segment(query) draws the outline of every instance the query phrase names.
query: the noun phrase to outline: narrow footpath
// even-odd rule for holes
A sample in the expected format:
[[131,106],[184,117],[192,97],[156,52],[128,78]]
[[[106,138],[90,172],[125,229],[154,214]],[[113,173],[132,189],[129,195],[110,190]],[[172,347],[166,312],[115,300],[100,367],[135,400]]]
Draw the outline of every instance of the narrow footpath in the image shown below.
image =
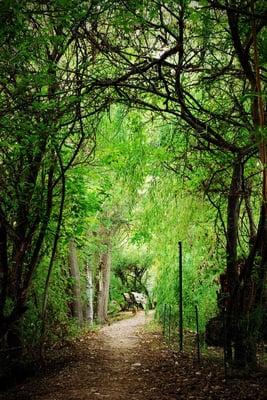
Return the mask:
[[187,355],[174,354],[168,349],[159,333],[152,333],[143,328],[151,318],[140,311],[135,317],[117,322],[109,326],[105,326],[96,336],[88,335],[79,340],[66,356],[65,361],[59,364],[55,363],[54,367],[26,380],[7,392],[0,394],[0,400],[98,400],[102,399],[115,400],[146,400],[221,399],[249,399],[258,400],[265,398],[264,389],[264,384],[262,380],[245,381],[237,380],[225,381],[222,369],[211,364],[195,362],[193,358]]

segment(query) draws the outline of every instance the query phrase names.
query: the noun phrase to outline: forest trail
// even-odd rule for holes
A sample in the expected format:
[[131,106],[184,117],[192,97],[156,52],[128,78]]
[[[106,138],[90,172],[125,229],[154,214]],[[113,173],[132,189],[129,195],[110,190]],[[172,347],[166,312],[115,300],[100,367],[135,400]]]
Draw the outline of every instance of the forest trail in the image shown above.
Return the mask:
[[146,349],[151,339],[144,336],[143,327],[151,320],[152,314],[147,315],[143,312],[139,312],[134,317],[125,319],[103,327],[97,336],[81,339],[75,351],[75,357],[61,369],[43,377],[30,378],[23,384],[18,385],[16,389],[8,392],[3,398],[0,393],[0,399],[11,400],[91,400],[107,399],[111,400],[176,399],[163,393],[165,389],[158,386],[150,377],[151,367],[151,353]]
[[145,400],[228,399],[264,399],[264,394],[262,390],[262,383],[253,381],[253,385],[249,382],[239,381],[225,382],[221,368],[214,369],[214,365],[200,365],[187,355],[174,355],[164,343],[160,334],[148,332],[144,327],[151,319],[151,315],[146,316],[144,312],[140,312],[135,316],[103,327],[97,335],[86,335],[77,342],[67,355],[64,361],[34,378],[29,378],[15,388],[5,393],[0,394],[0,400],[98,400],[102,399],[113,400]]

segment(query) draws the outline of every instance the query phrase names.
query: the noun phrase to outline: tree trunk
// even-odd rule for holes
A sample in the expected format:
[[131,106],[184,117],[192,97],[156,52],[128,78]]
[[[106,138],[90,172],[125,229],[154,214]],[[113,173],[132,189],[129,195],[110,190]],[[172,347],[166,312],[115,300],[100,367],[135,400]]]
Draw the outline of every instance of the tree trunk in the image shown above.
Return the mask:
[[239,314],[239,323],[237,331],[235,347],[235,360],[239,365],[255,367],[257,362],[256,355],[256,347],[257,341],[264,328],[263,323],[265,309],[266,305],[263,304],[264,290],[266,279],[267,255],[267,217],[266,208],[263,203],[255,242],[247,259],[240,277]]
[[111,268],[111,246],[109,234],[105,233],[104,234],[106,237],[104,244],[106,248],[105,249],[100,256],[99,268],[98,283],[97,306],[97,317],[99,323],[105,323],[107,319],[108,306],[109,298],[110,276]]
[[[232,180],[228,198],[227,223],[227,262],[226,281],[222,286],[223,308],[225,312],[225,324],[226,354],[228,361],[232,362],[239,367],[255,367],[257,361],[256,356],[256,346],[258,337],[262,328],[261,323],[260,312],[263,316],[263,302],[264,284],[266,277],[267,253],[267,214],[265,204],[262,205],[260,218],[255,239],[245,260],[238,260],[237,252],[238,246],[238,236],[240,213],[240,202],[242,191],[242,165],[241,161],[237,161],[233,168]],[[232,344],[234,351],[234,359],[232,359]]]
[[[237,319],[238,323],[236,331],[234,347],[235,347],[235,361],[243,367],[250,366],[254,367],[257,363],[256,356],[256,347],[257,341],[261,328],[261,322],[260,313],[264,314],[263,303],[264,286],[266,281],[267,255],[267,160],[266,139],[263,131],[265,127],[264,100],[262,93],[261,86],[260,66],[258,50],[256,20],[254,16],[252,19],[252,32],[254,55],[254,68],[255,74],[251,82],[251,89],[255,94],[252,100],[252,113],[255,129],[259,134],[259,155],[262,165],[262,202],[260,218],[254,245],[252,246],[240,275],[238,296],[235,301],[238,302],[237,313]],[[251,9],[253,15],[254,13],[254,2],[251,0]]]
[[226,256],[227,262],[226,279],[226,283],[225,287],[222,287],[222,291],[224,300],[225,324],[226,356],[228,361],[232,361],[232,343],[236,330],[235,322],[238,317],[238,301],[237,297],[239,280],[238,276],[237,261],[238,233],[238,226],[240,210],[240,203],[242,179],[242,164],[240,159],[237,159],[233,166],[232,178],[228,196],[227,219],[227,235]]
[[74,239],[71,239],[69,245],[69,258],[70,272],[73,279],[73,314],[75,318],[77,318],[79,325],[82,325],[83,319],[82,304],[81,299],[80,278],[79,268],[77,255],[76,246]]
[[86,288],[87,298],[86,317],[89,324],[89,325],[93,325],[94,312],[93,307],[93,274],[91,266],[88,263],[87,266],[86,270],[87,274],[87,284]]
[[261,79],[257,37],[257,21],[254,15],[256,5],[251,1],[252,24],[251,28],[252,34],[252,45],[254,52],[254,66],[251,65],[242,46],[238,24],[239,15],[228,10],[228,20],[234,46],[240,62],[254,95],[252,99],[251,110],[255,130],[251,134],[252,143],[259,145],[259,158],[263,166],[262,185],[262,203],[259,224],[255,233],[250,213],[251,209],[247,203],[247,211],[251,229],[250,244],[246,258],[238,267],[237,252],[238,221],[234,220],[234,213],[240,219],[237,197],[236,200],[232,189],[238,185],[232,179],[232,185],[228,203],[227,250],[227,288],[226,292],[228,296],[224,301],[224,308],[226,312],[226,329],[227,349],[231,358],[230,350],[232,342],[234,346],[234,360],[240,367],[255,366],[256,362],[256,344],[261,329],[260,324],[260,312],[263,313],[262,302],[266,278],[267,256],[267,160],[266,139],[264,133],[265,124],[264,99],[261,88]]

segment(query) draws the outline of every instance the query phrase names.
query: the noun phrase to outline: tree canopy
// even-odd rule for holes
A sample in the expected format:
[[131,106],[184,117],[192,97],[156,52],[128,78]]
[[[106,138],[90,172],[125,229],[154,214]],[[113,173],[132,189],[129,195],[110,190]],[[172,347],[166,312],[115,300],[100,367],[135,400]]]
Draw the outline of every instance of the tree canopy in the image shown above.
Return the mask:
[[[109,288],[113,261],[117,258],[111,283],[119,287],[115,274],[127,287],[136,289],[144,284],[140,279],[139,286],[129,282],[126,272],[135,268],[135,279],[150,259],[152,275],[157,275],[155,292],[159,309],[167,300],[175,304],[176,280],[175,260],[177,240],[187,241],[186,294],[191,308],[208,292],[202,307],[209,313],[215,312],[216,290],[220,280],[220,292],[217,297],[217,314],[226,316],[227,357],[243,365],[256,364],[256,343],[261,334],[266,307],[267,219],[266,81],[267,63],[266,5],[260,0],[184,0],[100,1],[54,0],[42,2],[9,0],[1,3],[0,122],[1,131],[0,152],[0,332],[2,338],[14,327],[23,331],[33,320],[38,322],[40,338],[51,309],[67,318],[71,310],[73,282],[78,280],[82,293],[86,291],[86,275],[90,269],[94,276],[98,319],[104,322],[108,310]],[[123,246],[147,249],[140,256],[145,260],[123,259]],[[69,278],[69,262],[79,257],[81,276]],[[28,323],[22,328],[23,315],[28,315]],[[65,293],[59,306],[59,289]],[[76,246],[72,254],[70,242]]]

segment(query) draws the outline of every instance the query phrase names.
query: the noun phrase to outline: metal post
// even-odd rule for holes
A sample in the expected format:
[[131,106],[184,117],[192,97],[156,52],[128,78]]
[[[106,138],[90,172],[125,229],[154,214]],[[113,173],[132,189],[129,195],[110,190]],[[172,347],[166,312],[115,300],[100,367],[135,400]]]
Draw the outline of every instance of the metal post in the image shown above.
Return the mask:
[[200,360],[200,345],[199,328],[199,323],[198,312],[198,308],[196,304],[195,308],[196,318],[196,329],[197,333],[196,337],[197,345],[197,356],[199,362]]
[[163,336],[165,336],[166,330],[166,304],[164,304],[163,320]]
[[169,322],[168,327],[168,339],[170,345],[171,333],[171,305],[169,305],[169,315],[168,324]]
[[183,294],[182,289],[183,291],[182,282],[182,243],[180,240],[178,244],[179,246],[179,329],[180,347],[180,351],[183,351]]

